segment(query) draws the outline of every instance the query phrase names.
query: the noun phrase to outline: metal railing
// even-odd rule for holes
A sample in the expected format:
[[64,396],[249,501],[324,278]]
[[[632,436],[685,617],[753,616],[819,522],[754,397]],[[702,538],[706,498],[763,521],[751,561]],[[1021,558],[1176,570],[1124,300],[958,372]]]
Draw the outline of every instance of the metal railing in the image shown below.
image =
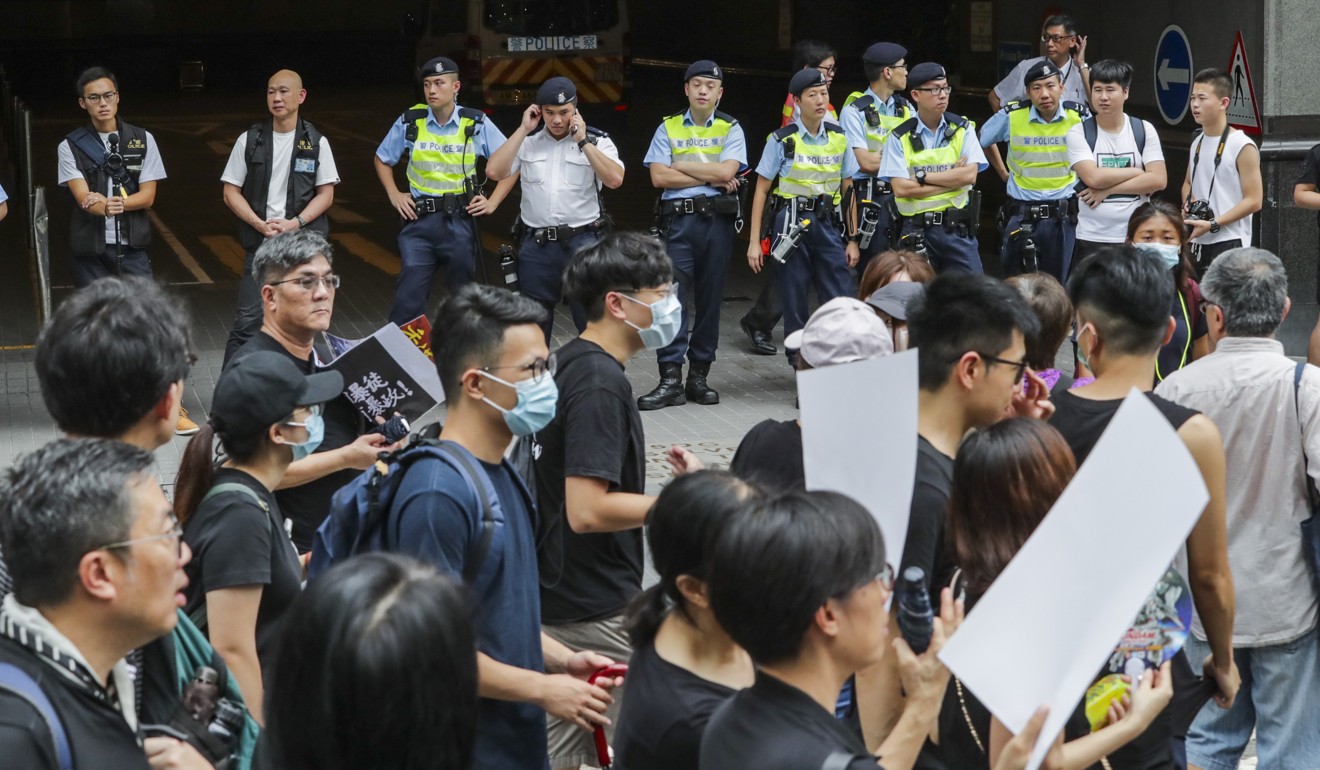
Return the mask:
[[36,184],[33,172],[32,133],[32,110],[14,91],[6,70],[0,65],[0,95],[3,99],[4,125],[5,137],[11,152],[17,185],[10,199],[23,205],[28,263],[34,266],[34,288],[37,295],[41,323],[51,315],[51,285],[49,265],[49,221],[45,187]]

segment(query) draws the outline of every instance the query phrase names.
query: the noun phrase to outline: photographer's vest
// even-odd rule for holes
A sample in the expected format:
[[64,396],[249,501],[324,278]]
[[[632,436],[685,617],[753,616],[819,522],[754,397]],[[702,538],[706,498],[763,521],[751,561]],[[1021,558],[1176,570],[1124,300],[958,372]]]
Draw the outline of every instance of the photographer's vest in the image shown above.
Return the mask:
[[771,135],[783,144],[785,157],[791,158],[791,166],[787,172],[781,175],[774,194],[782,198],[830,196],[836,205],[840,202],[844,153],[849,152],[846,136],[838,124],[823,121],[822,126],[827,143],[819,145],[806,144],[802,139],[806,136],[805,129],[794,123],[775,132]]
[[[110,184],[111,174],[104,166],[109,153],[97,132],[89,127],[81,127],[70,133],[65,140],[71,148],[74,162],[91,192],[106,194]],[[74,256],[92,256],[104,253],[107,247],[106,218],[83,210],[70,193],[71,209],[71,248]],[[140,174],[147,150],[147,133],[142,129],[120,120],[116,130],[120,138],[119,150],[124,160],[125,178],[119,181],[130,196],[138,191]],[[143,249],[150,243],[150,224],[146,210],[125,211],[117,217],[121,242],[125,248]]]
[[[292,219],[304,209],[315,195],[321,135],[310,122],[299,119],[291,153],[284,218]],[[254,212],[265,219],[272,173],[274,147],[273,134],[273,118],[253,124],[246,133],[245,152],[246,174],[242,195]],[[239,240],[247,251],[255,250],[267,239],[247,224],[239,224]],[[324,234],[328,234],[328,221],[324,214],[307,222],[306,228]]]
[[[928,174],[954,168],[961,156],[963,144],[967,136],[968,121],[960,116],[946,112],[944,118],[946,125],[944,135],[945,143],[939,147],[927,149],[918,133],[919,117],[912,117],[893,130],[902,143],[910,179],[915,180],[915,172],[922,169]],[[972,186],[968,185],[933,196],[919,199],[895,196],[895,203],[901,215],[908,216],[966,206],[969,199],[968,193]]]
[[[861,113],[865,130],[868,151],[879,153],[882,159],[885,144],[891,132],[915,114],[906,100],[897,94],[893,95],[895,115],[887,115],[879,111],[879,104],[873,93],[868,92],[851,102],[851,106]],[[878,120],[878,125],[872,125],[872,112]]]
[[684,125],[684,113],[667,117],[663,123],[674,162],[691,162],[718,163],[728,136],[733,127],[738,121],[725,113],[715,111],[710,126]]
[[444,135],[432,133],[427,126],[430,109],[426,104],[420,104],[411,108],[399,118],[406,128],[406,137],[412,144],[407,167],[407,177],[412,187],[425,196],[458,195],[467,192],[466,179],[475,175],[476,148],[472,140],[486,116],[480,110],[458,107],[458,129],[456,133]]
[[1069,101],[1062,102],[1063,117],[1050,123],[1030,120],[1032,102],[1023,100],[1006,106],[1010,126],[1007,165],[1019,189],[1059,194],[1059,198],[1068,198],[1077,178],[1068,161],[1066,138],[1069,129],[1082,121],[1080,106]]

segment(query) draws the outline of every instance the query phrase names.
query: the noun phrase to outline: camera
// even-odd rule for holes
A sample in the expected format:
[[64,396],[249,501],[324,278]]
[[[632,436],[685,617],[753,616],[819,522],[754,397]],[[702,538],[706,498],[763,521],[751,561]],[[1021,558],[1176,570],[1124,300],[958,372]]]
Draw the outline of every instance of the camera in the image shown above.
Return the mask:
[[1214,220],[1216,216],[1210,205],[1207,201],[1193,199],[1188,201],[1186,213],[1188,218],[1204,221],[1210,221]]

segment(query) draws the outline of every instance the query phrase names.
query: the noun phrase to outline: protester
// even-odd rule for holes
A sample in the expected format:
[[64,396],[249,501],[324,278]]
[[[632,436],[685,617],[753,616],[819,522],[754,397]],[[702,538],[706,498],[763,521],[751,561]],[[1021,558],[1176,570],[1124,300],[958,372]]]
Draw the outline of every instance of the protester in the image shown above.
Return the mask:
[[866,299],[866,303],[872,307],[885,325],[893,342],[895,352],[907,350],[909,346],[909,334],[907,326],[908,310],[909,305],[924,295],[924,285],[916,282],[901,281],[888,284],[880,288]]
[[859,287],[858,298],[865,300],[877,290],[893,282],[911,281],[925,284],[934,279],[935,273],[926,257],[909,250],[891,250],[882,252],[874,257],[868,264],[859,279]]
[[[1232,630],[1233,656],[1247,683],[1230,709],[1203,708],[1188,735],[1188,762],[1202,768],[1236,767],[1254,729],[1260,767],[1320,766],[1320,747],[1314,730],[1305,727],[1320,709],[1320,653],[1317,647],[1317,590],[1298,525],[1313,514],[1306,489],[1320,470],[1320,371],[1289,359],[1274,335],[1291,308],[1283,262],[1265,250],[1244,248],[1224,252],[1208,267],[1202,285],[1210,336],[1215,342],[1215,352],[1167,378],[1155,392],[1182,406],[1201,411],[1222,432],[1227,464],[1226,515],[1229,534],[1228,560],[1235,578],[1238,610]],[[1203,619],[1196,619],[1186,645],[1193,669],[1212,652]]]
[[1030,368],[1037,374],[1049,389],[1052,396],[1058,390],[1065,390],[1073,385],[1073,378],[1056,368],[1055,362],[1059,351],[1070,333],[1074,312],[1066,291],[1059,281],[1047,273],[1035,272],[1011,277],[1005,281],[1020,292],[1040,321],[1039,331],[1026,339],[1027,360]]
[[1137,208],[1128,224],[1127,241],[1139,249],[1158,257],[1163,265],[1172,273],[1177,290],[1171,312],[1175,324],[1173,335],[1161,348],[1157,358],[1156,373],[1157,382],[1210,352],[1200,287],[1194,277],[1195,270],[1189,259],[1187,233],[1176,207],[1159,200],[1153,200]]
[[[342,376],[334,370],[305,376],[285,355],[262,351],[245,356],[222,374],[214,393],[210,422],[189,442],[178,473],[174,509],[194,557],[187,570],[189,584],[185,609],[196,625],[205,632],[238,681],[253,716],[261,723],[263,703],[283,616],[300,591],[304,572],[288,536],[273,492],[293,460],[314,452],[322,430],[321,404],[343,392]],[[213,446],[217,438],[224,453],[218,463],[213,459]]]
[[271,689],[268,743],[277,758],[267,765],[285,770],[466,770],[472,766],[478,718],[474,630],[467,601],[458,587],[448,579],[407,557],[376,553],[356,557],[314,581],[288,612],[287,632],[278,657]]
[[717,623],[710,606],[708,577],[710,553],[721,529],[738,508],[760,497],[759,490],[723,471],[704,471],[679,477],[663,490],[647,517],[646,534],[659,582],[639,595],[628,609],[628,632],[634,651],[628,670],[630,697],[620,713],[615,740],[615,766],[621,770],[662,770],[697,767],[701,738],[712,712],[735,692],[753,684],[754,669],[750,658]]

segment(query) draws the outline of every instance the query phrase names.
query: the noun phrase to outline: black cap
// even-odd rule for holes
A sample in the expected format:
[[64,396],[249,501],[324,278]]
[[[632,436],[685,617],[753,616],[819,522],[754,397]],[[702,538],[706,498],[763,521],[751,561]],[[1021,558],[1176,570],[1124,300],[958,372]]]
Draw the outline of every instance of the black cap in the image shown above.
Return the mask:
[[897,43],[878,42],[867,48],[863,56],[863,63],[873,65],[888,66],[896,63],[907,56],[907,49]]
[[791,77],[788,91],[795,97],[800,96],[806,89],[827,84],[826,76],[818,69],[813,67],[800,70]]
[[912,300],[924,295],[924,284],[904,280],[887,284],[874,292],[871,296],[866,299],[866,303],[888,314],[891,318],[903,321],[907,321],[907,307]]
[[560,105],[572,103],[576,100],[577,96],[576,88],[572,81],[565,77],[557,76],[546,80],[538,90],[536,100],[536,105]]
[[722,81],[724,78],[723,71],[713,60],[700,60],[690,65],[687,69],[684,76],[684,82],[686,83],[694,77],[706,77]]
[[947,75],[943,66],[933,62],[925,62],[917,65],[909,70],[908,77],[908,88],[916,88],[934,80],[947,79]]
[[419,83],[425,80],[426,78],[444,74],[457,74],[459,70],[458,66],[453,60],[446,57],[436,57],[427,61],[418,71],[418,79]]
[[286,355],[270,351],[260,351],[237,359],[221,375],[214,391],[211,414],[212,423],[218,432],[231,436],[251,436],[263,433],[271,426],[288,417],[298,407],[323,403],[337,397],[344,389],[342,374],[332,370],[307,375]]
[[1062,74],[1061,70],[1047,59],[1042,59],[1026,71],[1023,83],[1025,87],[1038,80],[1049,78],[1047,77],[1058,76],[1062,81]]

